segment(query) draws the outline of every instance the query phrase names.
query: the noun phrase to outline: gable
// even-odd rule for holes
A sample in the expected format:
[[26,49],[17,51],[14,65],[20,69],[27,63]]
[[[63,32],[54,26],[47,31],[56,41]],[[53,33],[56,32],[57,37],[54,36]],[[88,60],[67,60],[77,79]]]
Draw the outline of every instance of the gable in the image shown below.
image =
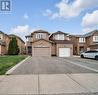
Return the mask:
[[31,44],[35,47],[50,47],[51,45],[52,44],[48,41],[44,40],[39,40],[34,42]]

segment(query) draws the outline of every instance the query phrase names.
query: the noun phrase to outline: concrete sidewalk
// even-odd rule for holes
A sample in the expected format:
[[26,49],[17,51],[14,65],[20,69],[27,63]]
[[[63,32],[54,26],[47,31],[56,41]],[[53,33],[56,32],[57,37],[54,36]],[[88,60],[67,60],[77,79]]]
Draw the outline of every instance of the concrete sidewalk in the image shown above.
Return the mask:
[[[9,94],[14,95],[31,95],[31,94],[33,95],[38,94],[36,95],[42,94],[53,95],[57,94],[62,95],[98,95],[98,78],[98,74],[90,73],[88,74],[50,74],[34,75],[16,75],[4,76],[0,76],[0,95],[5,95]],[[97,94],[93,94],[93,93],[97,93]]]

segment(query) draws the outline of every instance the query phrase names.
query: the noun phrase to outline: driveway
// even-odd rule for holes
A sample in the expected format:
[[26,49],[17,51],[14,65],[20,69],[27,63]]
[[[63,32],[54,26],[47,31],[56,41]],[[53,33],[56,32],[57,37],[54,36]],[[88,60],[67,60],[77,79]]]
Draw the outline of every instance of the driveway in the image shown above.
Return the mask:
[[94,71],[98,72],[98,60],[90,59],[77,57],[70,57],[68,58],[64,58],[67,62],[80,66]]
[[90,68],[87,69],[84,64],[85,64],[86,61],[86,64],[93,64],[97,66],[97,61],[88,59],[82,59],[78,57],[67,58],[49,57],[30,57],[30,58],[26,60],[17,67],[11,74],[13,74],[14,75],[6,76],[0,76],[0,95],[98,95],[98,75],[94,70],[90,70]]
[[[65,58],[51,57],[30,57],[29,59],[24,62],[22,63],[24,64],[22,64],[11,73],[12,74],[18,75],[31,74],[68,74],[83,73],[95,73],[95,71],[87,69],[87,68],[82,67],[75,64],[72,64],[70,61],[70,60],[75,62],[78,63],[76,62],[80,60],[78,60],[76,61],[77,57],[76,59],[72,58],[74,59],[71,58],[67,59],[69,58]],[[69,63],[68,61],[69,60]]]

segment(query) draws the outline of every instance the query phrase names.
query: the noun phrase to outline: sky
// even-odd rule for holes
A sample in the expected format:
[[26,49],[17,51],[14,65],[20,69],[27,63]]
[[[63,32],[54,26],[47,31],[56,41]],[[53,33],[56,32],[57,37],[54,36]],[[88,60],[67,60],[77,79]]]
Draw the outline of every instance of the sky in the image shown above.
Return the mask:
[[0,13],[0,30],[8,34],[15,34],[19,36],[24,40],[25,40],[25,36],[31,34],[33,31],[38,30],[40,29],[45,30],[51,33],[55,32],[60,31],[71,34],[82,34],[87,33],[96,29],[98,29],[98,0],[11,0],[11,11],[6,13]]

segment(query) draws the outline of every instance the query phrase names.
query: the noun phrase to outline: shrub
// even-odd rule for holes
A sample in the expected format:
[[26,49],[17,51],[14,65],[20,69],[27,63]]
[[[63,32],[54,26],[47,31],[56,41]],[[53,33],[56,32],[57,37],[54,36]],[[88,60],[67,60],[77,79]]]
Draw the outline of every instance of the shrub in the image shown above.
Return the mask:
[[18,55],[19,53],[19,49],[17,43],[16,37],[12,37],[12,39],[10,41],[8,50],[8,54],[11,55]]

